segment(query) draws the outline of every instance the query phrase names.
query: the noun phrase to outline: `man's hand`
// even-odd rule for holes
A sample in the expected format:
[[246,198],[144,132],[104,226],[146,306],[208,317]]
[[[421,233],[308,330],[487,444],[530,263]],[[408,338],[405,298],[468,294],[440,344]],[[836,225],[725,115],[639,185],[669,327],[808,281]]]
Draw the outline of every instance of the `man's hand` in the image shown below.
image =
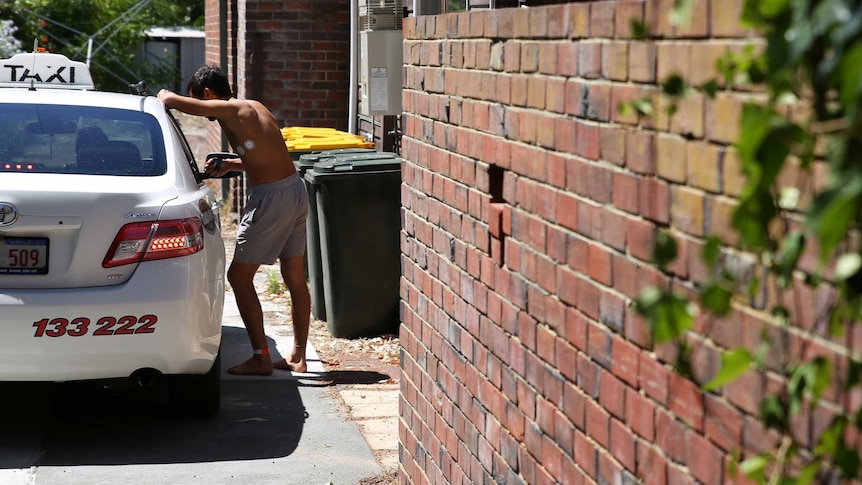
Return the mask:
[[171,91],[166,89],[161,89],[158,94],[157,96],[159,100],[163,102],[167,107],[168,105],[168,100],[176,94]]
[[204,170],[206,173],[214,177],[220,177],[232,171],[241,171],[243,168],[241,161],[236,159],[230,160],[226,159],[222,159],[220,163],[217,164],[216,159],[210,159],[205,162]]

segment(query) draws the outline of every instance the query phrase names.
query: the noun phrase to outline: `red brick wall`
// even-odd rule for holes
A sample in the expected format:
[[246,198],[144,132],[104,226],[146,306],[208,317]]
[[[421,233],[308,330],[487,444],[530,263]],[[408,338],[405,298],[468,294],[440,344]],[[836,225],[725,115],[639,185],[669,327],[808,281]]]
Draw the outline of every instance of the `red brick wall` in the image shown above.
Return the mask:
[[[348,122],[348,107],[350,4],[348,0],[278,1],[229,0],[228,49],[229,69],[232,81],[239,97],[257,99],[267,105],[283,126],[320,126],[346,130]],[[219,65],[219,0],[206,0],[207,63]]]
[[244,0],[240,9],[239,32],[244,33],[238,47],[240,96],[252,89],[254,71],[251,40],[251,36],[260,34],[262,43],[256,55],[263,55],[261,70],[263,77],[261,85],[262,100],[285,126],[317,126],[337,128],[343,130],[347,128],[348,106],[350,4],[349,0],[283,1],[258,1]]
[[[771,438],[755,420],[757,402],[775,374],[751,374],[720,392],[702,393],[696,384],[672,372],[668,348],[652,346],[643,322],[628,304],[648,284],[671,285],[684,291],[707,276],[699,257],[705,234],[716,233],[732,243],[729,218],[741,185],[734,148],[741,105],[753,95],[742,88],[720,93],[714,101],[695,91],[671,117],[658,108],[655,118],[643,119],[617,111],[619,102],[658,92],[656,82],[677,71],[696,86],[714,75],[716,58],[753,40],[737,23],[742,0],[699,0],[689,26],[676,28],[666,19],[674,0],[600,0],[525,9],[507,9],[405,19],[402,276],[401,481],[405,483],[624,483],[633,479],[658,484],[702,483],[716,485],[735,481],[725,467],[733,449],[757,450],[769,445]],[[818,297],[799,284],[793,296],[799,304],[798,328],[788,329],[770,320],[764,311],[778,296],[765,293],[719,322],[702,317],[692,338],[694,374],[703,381],[716,373],[721,349],[742,345],[755,349],[761,330],[783,339],[775,353],[799,349],[801,343],[839,363],[849,347],[860,348],[858,332],[831,341],[813,328],[813,312],[806,309]],[[680,243],[681,256],[667,275],[648,264],[655,233],[668,228]],[[800,437],[823,426],[836,405],[827,401],[798,424]],[[644,19],[657,38],[647,41],[632,39],[631,19]]]

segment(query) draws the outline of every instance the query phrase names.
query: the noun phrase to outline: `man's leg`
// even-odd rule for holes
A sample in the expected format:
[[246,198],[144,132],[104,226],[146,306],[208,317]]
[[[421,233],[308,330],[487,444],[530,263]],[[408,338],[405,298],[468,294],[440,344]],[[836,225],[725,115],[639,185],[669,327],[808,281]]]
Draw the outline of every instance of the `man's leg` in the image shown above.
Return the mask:
[[294,345],[289,357],[275,364],[276,368],[299,372],[307,372],[306,349],[308,339],[311,305],[310,297],[303,268],[303,256],[282,258],[280,263],[282,275],[291,297],[291,309],[294,338]]
[[244,263],[233,261],[227,273],[228,280],[234,292],[238,308],[252,346],[255,352],[251,358],[239,365],[228,369],[228,373],[246,375],[270,375],[274,370],[268,350],[268,346],[263,324],[263,313],[254,284],[254,277],[259,265],[251,263]]

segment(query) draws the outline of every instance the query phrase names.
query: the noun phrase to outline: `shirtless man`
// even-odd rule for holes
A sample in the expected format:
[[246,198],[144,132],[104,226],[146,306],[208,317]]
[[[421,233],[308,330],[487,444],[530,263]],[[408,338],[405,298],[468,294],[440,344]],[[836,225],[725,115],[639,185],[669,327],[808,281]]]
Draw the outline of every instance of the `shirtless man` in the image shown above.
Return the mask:
[[[238,307],[254,351],[252,357],[241,364],[228,369],[229,373],[247,375],[271,375],[276,368],[300,372],[307,372],[306,352],[311,304],[303,267],[303,255],[305,250],[308,197],[304,184],[295,169],[275,118],[269,110],[258,101],[237,99],[233,97],[227,77],[217,68],[204,66],[188,82],[188,98],[164,89],[157,96],[166,106],[192,115],[203,116],[218,122],[240,159],[225,161],[217,170],[209,161],[204,170],[217,177],[230,171],[244,170],[250,187],[250,193],[241,218],[234,257],[226,275],[234,291]],[[270,356],[263,324],[263,313],[253,282],[254,275],[261,264],[273,264],[277,257],[280,261],[281,274],[291,295],[294,344],[290,357],[273,364]]]

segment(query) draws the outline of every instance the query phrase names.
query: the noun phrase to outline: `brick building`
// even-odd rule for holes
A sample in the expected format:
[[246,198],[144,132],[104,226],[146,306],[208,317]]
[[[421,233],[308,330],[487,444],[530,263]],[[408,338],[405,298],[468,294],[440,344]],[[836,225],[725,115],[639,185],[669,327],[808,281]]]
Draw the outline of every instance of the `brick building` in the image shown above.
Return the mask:
[[[348,124],[348,97],[350,29],[350,3],[346,0],[286,1],[206,0],[206,62],[210,65],[221,66],[229,76],[238,96],[261,100],[274,114],[283,126],[329,127],[346,131]],[[217,126],[211,126],[210,141],[215,147],[221,144]]]
[[[733,244],[730,217],[742,184],[734,148],[742,103],[757,96],[744,86],[723,91],[713,100],[697,90],[684,100],[672,117],[659,109],[649,119],[618,111],[618,103],[657,92],[660,79],[679,72],[695,86],[716,75],[715,61],[726,51],[759,40],[738,26],[742,0],[698,0],[689,26],[673,26],[666,17],[675,0],[587,0],[561,4],[404,18],[404,77],[402,131],[402,261],[401,483],[589,483],[720,484],[738,482],[727,467],[735,450],[757,451],[771,446],[773,438],[756,419],[758,401],[775,375],[751,372],[731,386],[709,393],[672,371],[667,349],[652,344],[644,324],[629,304],[650,283],[690,289],[708,276],[699,256],[706,234],[716,234]],[[347,2],[239,2],[231,2],[227,60],[241,95],[254,93],[256,75],[268,105],[283,119],[307,125],[346,119],[346,71],[312,79],[347,59]],[[781,338],[797,350],[801,341],[836,363],[861,346],[858,330],[831,341],[815,329],[813,306],[823,295],[799,284],[790,296],[800,304],[794,328],[781,327],[763,311],[777,295],[764,293],[718,322],[702,317],[692,338],[694,374],[705,380],[717,372],[721,350],[741,345],[755,347],[763,331]],[[665,275],[648,263],[658,229],[669,229],[680,243],[680,257]],[[825,424],[839,406],[832,388],[816,411],[801,420],[797,431],[803,440]],[[632,33],[632,19],[645,22],[654,38],[639,41]],[[207,36],[211,60],[219,56],[218,33],[208,21]],[[264,67],[252,64],[263,44]],[[328,106],[315,116],[315,99]],[[207,0],[208,13],[219,6],[217,0]]]

